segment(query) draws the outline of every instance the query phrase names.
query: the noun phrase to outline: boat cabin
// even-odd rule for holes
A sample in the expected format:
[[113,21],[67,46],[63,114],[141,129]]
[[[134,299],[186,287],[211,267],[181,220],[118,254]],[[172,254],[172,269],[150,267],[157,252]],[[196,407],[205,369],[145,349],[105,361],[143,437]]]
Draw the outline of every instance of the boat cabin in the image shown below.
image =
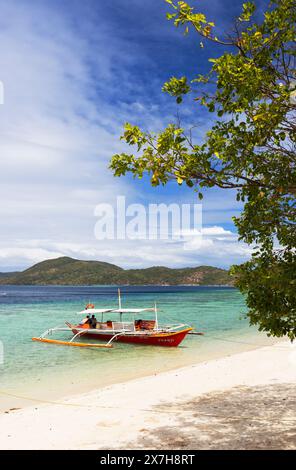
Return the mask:
[[[114,332],[123,330],[128,331],[150,331],[158,329],[157,314],[156,308],[132,309],[96,309],[92,303],[90,307],[87,305],[85,309],[78,314],[85,316],[79,324],[79,328],[90,329],[95,329],[87,322],[87,316],[91,317],[93,314],[97,320],[96,329],[99,330],[115,331]],[[154,312],[154,319],[141,319],[143,312]],[[111,317],[115,315],[114,319]]]

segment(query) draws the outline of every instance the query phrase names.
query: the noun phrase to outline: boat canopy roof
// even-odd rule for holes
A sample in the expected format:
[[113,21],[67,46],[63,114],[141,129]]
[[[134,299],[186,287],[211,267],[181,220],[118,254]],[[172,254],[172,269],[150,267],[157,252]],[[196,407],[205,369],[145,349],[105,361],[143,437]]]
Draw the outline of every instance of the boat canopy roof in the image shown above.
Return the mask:
[[113,310],[111,309],[104,309],[88,308],[89,309],[85,309],[77,313],[80,314],[98,314],[110,312]]
[[139,313],[149,311],[154,311],[154,308],[132,308],[128,309],[129,308],[125,309],[118,309],[112,310],[112,313]]
[[102,309],[88,308],[90,309],[85,309],[77,314],[86,314],[84,315],[93,314],[113,313],[138,313],[150,311],[154,311],[154,308],[133,308],[127,309],[129,308],[123,309]]

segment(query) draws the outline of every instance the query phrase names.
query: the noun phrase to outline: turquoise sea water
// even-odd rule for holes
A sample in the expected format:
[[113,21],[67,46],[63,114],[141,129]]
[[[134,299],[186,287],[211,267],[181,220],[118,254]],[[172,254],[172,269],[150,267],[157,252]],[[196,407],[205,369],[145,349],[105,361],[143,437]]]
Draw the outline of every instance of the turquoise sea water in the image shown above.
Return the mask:
[[[102,349],[96,350],[64,347],[32,342],[30,337],[38,336],[46,329],[57,325],[63,326],[65,321],[77,322],[80,317],[76,315],[90,300],[98,308],[117,308],[117,288],[113,286],[84,287],[44,286],[0,286],[0,338],[4,351],[4,360],[0,367],[0,392],[6,392],[10,395],[0,395],[0,410],[12,406],[32,405],[34,401],[12,397],[11,395],[48,400],[134,378],[163,371],[249,349],[275,342],[249,325],[245,317],[246,309],[243,297],[238,291],[232,288],[210,287],[150,287],[122,287],[122,307],[151,307],[156,300],[159,310],[159,320],[165,322],[182,322],[191,324],[198,331],[204,332],[205,336],[188,336],[178,348],[171,348],[140,346],[116,343],[112,350]],[[66,332],[61,332],[56,336],[60,339],[70,339],[72,335]]]

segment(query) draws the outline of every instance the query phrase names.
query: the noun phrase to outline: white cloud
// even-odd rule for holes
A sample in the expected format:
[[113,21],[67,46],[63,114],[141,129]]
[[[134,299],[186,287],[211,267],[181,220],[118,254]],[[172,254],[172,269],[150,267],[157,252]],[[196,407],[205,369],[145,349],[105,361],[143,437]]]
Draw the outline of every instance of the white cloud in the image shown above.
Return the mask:
[[[173,196],[170,184],[167,188],[148,189],[141,183],[130,184],[130,179],[114,179],[107,167],[111,155],[125,148],[118,140],[123,122],[133,119],[151,129],[160,129],[173,118],[173,106],[164,111],[161,101],[154,102],[149,96],[138,97],[135,89],[140,90],[145,84],[135,83],[128,69],[129,64],[139,59],[140,54],[133,57],[127,40],[115,38],[102,21],[99,25],[90,18],[84,18],[83,28],[88,31],[88,39],[70,16],[63,16],[49,4],[24,2],[14,0],[1,2],[1,7],[0,30],[0,79],[4,86],[4,104],[0,105],[0,269],[26,267],[45,259],[66,255],[79,258],[104,260],[127,267],[159,265],[178,266],[209,264],[224,266],[246,259],[250,250],[237,243],[236,235],[222,227],[235,210],[231,193],[222,200],[208,193],[203,203],[204,219],[203,239],[200,243],[191,232],[187,234],[186,251],[179,242],[155,241],[96,241],[94,235],[94,207],[101,202],[112,202],[117,195],[125,195],[134,202],[196,202],[194,193],[176,187]],[[205,119],[198,117],[197,138],[202,136],[209,125]],[[124,100],[121,87],[130,92],[129,99]],[[115,105],[113,96],[106,96],[108,89],[118,96]]]
[[[42,260],[65,255],[80,259],[91,259],[109,262],[126,268],[149,267],[155,265],[162,265],[170,267],[179,267],[205,265],[210,265],[227,268],[234,263],[240,263],[248,259],[252,252],[252,248],[238,242],[236,234],[217,226],[212,229],[205,229],[208,233],[203,235],[202,239],[196,236],[186,237],[185,242],[170,240],[102,240],[98,241],[94,240],[88,243],[83,240],[72,242],[69,238],[62,241],[54,241],[50,239],[31,239],[30,241],[18,239],[12,249],[7,242],[0,251],[0,257],[3,265],[11,269],[18,265],[25,267]],[[220,234],[226,232],[228,236],[221,239]]]
[[232,232],[228,230],[226,230],[222,227],[216,226],[211,226],[213,227],[208,227],[202,228],[202,234],[206,236],[213,236],[215,237],[223,235],[224,236],[230,236],[232,237],[236,235]]
[[0,249],[0,259],[7,267],[16,266],[20,264],[26,266],[29,264],[34,264],[42,261],[46,259],[53,259],[58,257],[63,256],[62,252],[55,251],[39,248],[30,248],[8,248]]
[[[110,156],[122,148],[118,136],[127,111],[114,110],[101,94],[95,94],[100,83],[112,79],[113,57],[116,52],[115,44],[110,42],[106,51],[103,26],[93,37],[99,59],[92,61],[90,44],[66,17],[60,16],[54,8],[36,3],[34,8],[29,4],[13,1],[1,3],[0,54],[1,79],[5,90],[5,102],[0,107],[0,239],[3,244],[8,238],[11,242],[20,235],[28,241],[32,237],[48,237],[52,240],[67,238],[93,238],[93,208],[101,201],[110,201],[117,193],[129,195],[134,192],[125,180],[116,180],[116,191],[114,191],[113,178],[107,167]],[[84,27],[94,27],[90,24]]]

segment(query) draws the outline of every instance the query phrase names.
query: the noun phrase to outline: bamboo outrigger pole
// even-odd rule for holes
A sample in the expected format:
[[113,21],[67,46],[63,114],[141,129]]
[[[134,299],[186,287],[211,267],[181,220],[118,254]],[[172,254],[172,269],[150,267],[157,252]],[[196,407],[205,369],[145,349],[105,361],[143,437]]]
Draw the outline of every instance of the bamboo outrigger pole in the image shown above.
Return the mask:
[[47,338],[35,337],[34,337],[33,336],[32,341],[38,341],[46,343],[56,344],[60,345],[77,347],[96,348],[113,348],[112,344],[102,344],[86,343],[76,342],[57,340]]

